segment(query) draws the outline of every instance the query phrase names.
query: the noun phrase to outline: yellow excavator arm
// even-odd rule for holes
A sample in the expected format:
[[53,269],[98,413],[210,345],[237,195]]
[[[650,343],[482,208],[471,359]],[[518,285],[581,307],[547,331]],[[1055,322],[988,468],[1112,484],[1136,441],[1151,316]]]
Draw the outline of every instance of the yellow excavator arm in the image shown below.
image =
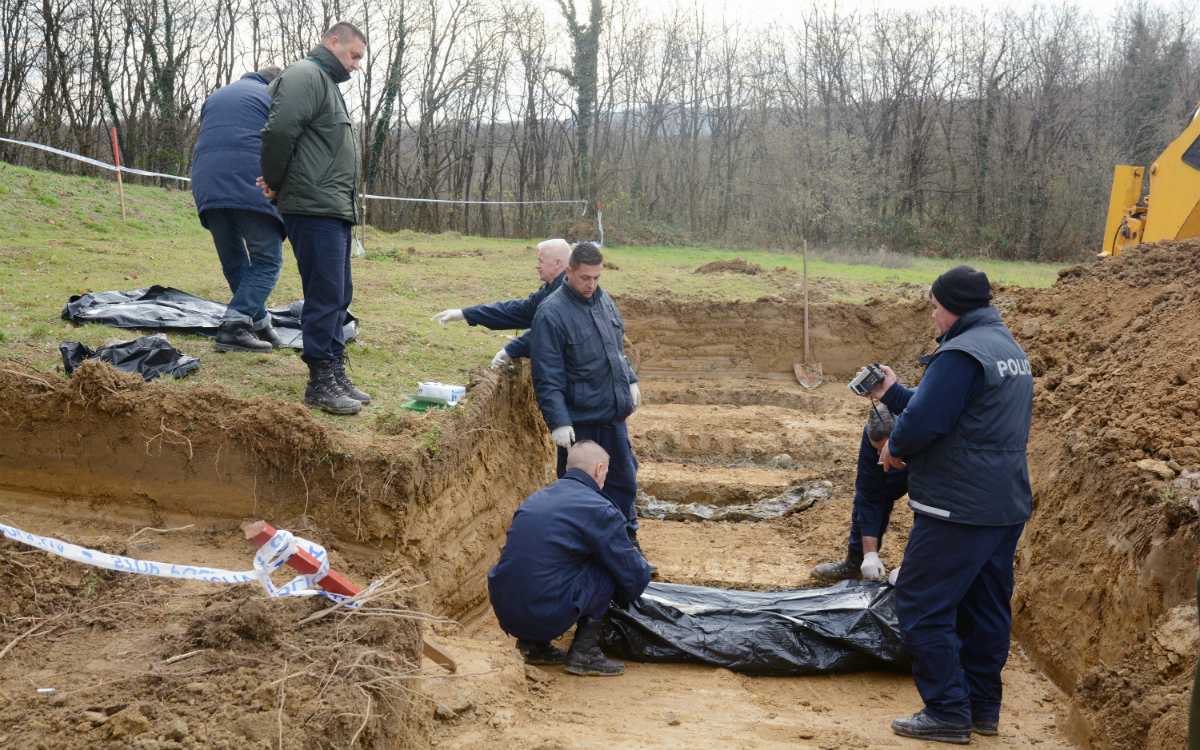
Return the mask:
[[1189,238],[1200,236],[1200,106],[1189,125],[1179,137],[1169,145],[1150,167],[1149,190],[1145,200],[1139,200],[1144,171],[1143,167],[1117,166],[1114,175],[1101,256],[1115,256],[1126,248],[1140,243]]

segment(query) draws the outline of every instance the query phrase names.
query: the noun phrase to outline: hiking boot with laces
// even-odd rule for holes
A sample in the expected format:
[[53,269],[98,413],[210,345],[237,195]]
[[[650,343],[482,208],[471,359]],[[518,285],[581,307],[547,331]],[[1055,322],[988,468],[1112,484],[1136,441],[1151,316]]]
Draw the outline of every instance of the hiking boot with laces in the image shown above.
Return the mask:
[[312,408],[319,408],[331,414],[356,414],[362,410],[362,404],[357,400],[351,398],[344,393],[336,381],[334,368],[336,363],[332,360],[320,360],[309,365],[310,375],[305,394],[304,404]]
[[584,616],[577,624],[574,639],[567,653],[564,668],[565,672],[579,676],[616,676],[624,673],[625,665],[619,661],[608,659],[603,653],[599,645],[602,620]]
[[335,378],[338,385],[344,394],[364,405],[369,405],[371,402],[371,396],[363,391],[359,390],[349,378],[345,369],[345,365],[348,360],[344,355],[340,360],[334,360],[334,366]]
[[863,560],[863,553],[852,550],[848,550],[846,558],[840,561],[820,564],[812,568],[811,575],[816,579],[827,582],[835,582],[843,580],[857,580],[862,579],[861,567]]
[[526,664],[535,665],[548,665],[563,664],[566,658],[566,651],[553,646],[550,641],[534,641],[518,638],[516,646]]

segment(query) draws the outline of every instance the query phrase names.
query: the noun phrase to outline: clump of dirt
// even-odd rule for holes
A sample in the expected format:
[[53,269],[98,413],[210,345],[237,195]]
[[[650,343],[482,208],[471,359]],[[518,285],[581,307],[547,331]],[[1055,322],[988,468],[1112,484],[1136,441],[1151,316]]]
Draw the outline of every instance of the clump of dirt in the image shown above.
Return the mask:
[[[1018,554],[1018,591],[1014,599],[1015,626],[1026,649],[1033,652],[1060,686],[1074,694],[1081,734],[1098,746],[1121,748],[1145,747],[1149,737],[1168,737],[1186,705],[1187,691],[1179,689],[1196,664],[1193,643],[1167,659],[1159,635],[1178,607],[1194,608],[1194,579],[1200,548],[1196,479],[1200,462],[1200,342],[1195,333],[1200,306],[1200,240],[1142,245],[1111,259],[1064,270],[1049,290],[1002,289],[996,300],[1016,338],[1026,350],[1035,379],[1034,418],[1029,452],[1035,509]],[[1181,746],[1182,737],[1149,746]]]
[[731,273],[737,273],[749,275],[756,275],[766,272],[760,264],[750,263],[740,257],[735,259],[714,261],[698,267],[693,273],[706,274]]
[[267,601],[259,599],[255,600],[245,598],[235,601],[210,603],[208,607],[193,618],[187,633],[188,638],[198,645],[208,648],[225,648],[241,640],[264,642],[273,639],[277,631],[277,626],[274,609]]

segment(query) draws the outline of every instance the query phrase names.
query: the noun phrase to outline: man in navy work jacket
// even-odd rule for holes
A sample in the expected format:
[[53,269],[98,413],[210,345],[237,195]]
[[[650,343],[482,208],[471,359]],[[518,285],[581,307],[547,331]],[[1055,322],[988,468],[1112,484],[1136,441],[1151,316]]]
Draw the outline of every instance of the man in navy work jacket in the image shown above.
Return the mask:
[[926,707],[912,716],[893,720],[892,730],[903,736],[960,744],[970,743],[971,733],[997,735],[1002,697],[1001,673],[1009,653],[1014,552],[1026,521],[1030,518],[1032,498],[1026,454],[1032,411],[1033,382],[1027,357],[990,303],[992,296],[986,274],[959,265],[936,279],[931,290],[932,315],[940,332],[938,350],[920,360],[928,365],[919,389],[904,388],[889,367],[885,379],[870,394],[899,416],[891,436],[879,453],[885,467],[909,470],[909,504],[916,516],[895,584],[897,611],[902,639],[912,659],[914,680]]
[[832,582],[841,580],[867,578],[881,581],[887,573],[878,556],[883,534],[887,529],[894,503],[908,492],[908,470],[887,470],[879,463],[879,452],[891,434],[896,420],[886,406],[879,405],[869,411],[860,446],[847,556],[844,560],[816,565],[811,574],[819,580]]
[[565,473],[567,450],[576,440],[593,440],[612,456],[604,493],[627,518],[630,541],[640,550],[636,535],[637,462],[629,440],[626,419],[640,404],[639,382],[623,350],[624,322],[612,298],[598,286],[604,259],[594,244],[587,242],[577,245],[570,257],[566,281],[539,306],[530,331],[532,378],[539,407],[558,447],[557,473],[560,478]]
[[201,110],[199,135],[193,153],[191,188],[201,224],[211,232],[232,297],[217,332],[214,348],[219,352],[236,351],[268,352],[281,343],[271,324],[265,305],[278,280],[282,262],[282,243],[286,235],[281,217],[256,184],[259,171],[260,132],[267,120],[271,101],[267,87],[282,71],[277,67],[268,67],[244,75],[240,80],[220,88],[206,100]]
[[[624,664],[606,658],[599,647],[601,621],[612,599],[624,604],[639,598],[650,580],[650,571],[642,555],[632,546],[626,533],[626,517],[601,493],[609,468],[609,455],[593,441],[578,441],[568,453],[566,473],[557,482],[533,494],[516,510],[500,559],[488,574],[489,598],[502,629],[517,638],[517,645],[527,664],[564,664],[565,672],[578,675],[617,675],[624,672]],[[575,637],[567,653],[550,644],[574,625]]]
[[[564,239],[550,239],[538,244],[537,261],[534,268],[543,284],[526,298],[480,305],[459,309],[448,309],[430,318],[445,327],[448,322],[465,320],[470,326],[481,325],[492,330],[529,329],[540,303],[561,285],[566,276],[566,270],[571,251],[569,244]],[[510,364],[513,360],[530,356],[529,334],[527,330],[508,344],[496,354],[491,363],[491,368],[500,368]]]

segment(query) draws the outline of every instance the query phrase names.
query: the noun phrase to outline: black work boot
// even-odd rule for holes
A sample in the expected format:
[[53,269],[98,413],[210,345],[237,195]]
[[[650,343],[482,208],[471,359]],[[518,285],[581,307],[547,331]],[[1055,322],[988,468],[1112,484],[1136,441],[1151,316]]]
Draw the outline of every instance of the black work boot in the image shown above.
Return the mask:
[[273,349],[278,349],[283,345],[283,341],[274,328],[270,324],[268,319],[261,327],[255,328],[255,332],[260,340],[270,344]]
[[344,355],[340,361],[334,360],[334,368],[335,378],[343,393],[365,405],[371,404],[371,396],[363,391],[359,390],[349,378],[345,369],[345,364],[347,359]]
[[982,721],[973,719],[971,731],[982,736],[997,736],[999,733],[999,721]]
[[229,322],[223,321],[219,326],[214,345],[214,349],[219,352],[239,351],[244,352],[266,353],[272,351],[272,346],[268,343],[259,340],[249,324],[242,322]]
[[634,548],[643,556],[649,566],[652,578],[658,578],[658,567],[649,561],[641,547],[637,537],[636,530],[627,527],[627,532],[629,540]]
[[337,383],[335,377],[335,362],[331,360],[321,360],[309,364],[310,374],[304,398],[305,405],[314,408],[320,408],[332,414],[355,414],[361,411],[363,404],[345,395]]
[[624,673],[625,665],[618,661],[608,659],[601,650],[599,644],[602,620],[584,616],[577,624],[574,639],[566,655],[564,671],[571,674],[581,676],[616,676]]
[[835,582],[843,580],[857,580],[862,579],[861,567],[863,560],[863,553],[852,550],[848,550],[846,558],[840,561],[817,565],[811,570],[811,575],[818,580],[829,582]]
[[526,664],[537,665],[552,665],[564,663],[567,655],[566,651],[555,647],[548,641],[534,641],[517,638],[517,649],[521,654]]
[[891,727],[894,733],[911,738],[955,744],[970,744],[971,740],[972,726],[968,724],[955,724],[936,719],[926,714],[923,709],[912,716],[893,720]]

